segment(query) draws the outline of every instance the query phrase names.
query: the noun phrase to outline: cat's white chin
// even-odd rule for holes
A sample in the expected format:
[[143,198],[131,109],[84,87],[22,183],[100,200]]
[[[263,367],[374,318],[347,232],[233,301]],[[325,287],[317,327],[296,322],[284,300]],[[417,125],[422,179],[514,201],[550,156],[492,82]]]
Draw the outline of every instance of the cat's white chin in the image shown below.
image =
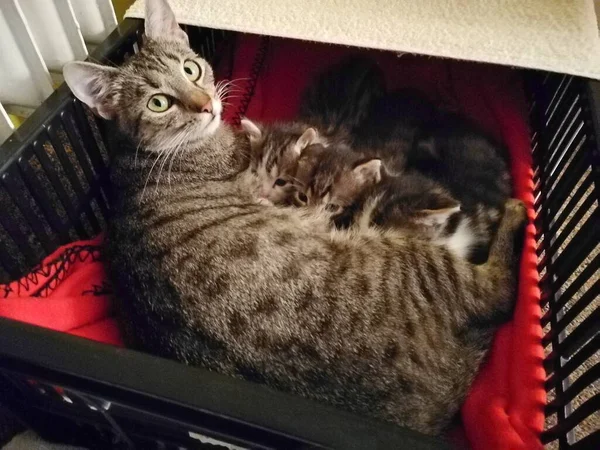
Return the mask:
[[213,135],[217,130],[221,123],[221,119],[220,115],[217,115],[213,116],[211,121],[207,123],[201,133],[202,137],[208,137]]

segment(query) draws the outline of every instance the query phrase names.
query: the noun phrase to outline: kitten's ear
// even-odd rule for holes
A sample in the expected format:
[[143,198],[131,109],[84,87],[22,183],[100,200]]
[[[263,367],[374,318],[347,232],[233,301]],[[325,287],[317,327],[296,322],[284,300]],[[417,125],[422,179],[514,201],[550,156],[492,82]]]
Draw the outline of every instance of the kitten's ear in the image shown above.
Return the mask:
[[255,143],[261,139],[262,135],[262,131],[255,123],[248,119],[245,118],[241,120],[241,126],[244,131],[249,138],[251,143]]
[[435,192],[431,194],[430,204],[429,208],[421,210],[419,222],[420,222],[426,225],[441,225],[447,222],[453,214],[460,212],[461,207],[460,203],[448,194],[444,192]]
[[311,127],[304,131],[304,132],[299,138],[294,148],[299,154],[307,147],[311,145],[315,144],[319,142],[317,129]]
[[188,36],[179,26],[172,10],[166,0],[145,0],[145,33],[148,38],[154,40],[159,39],[180,40],[189,45]]
[[63,69],[63,74],[65,81],[74,94],[79,100],[87,105],[98,115],[106,119],[111,119],[115,116],[115,111],[113,106],[109,99],[109,94],[111,90],[111,82],[118,72],[118,69],[86,62],[68,62]]
[[383,168],[382,163],[380,159],[373,159],[354,167],[353,172],[357,181],[361,185],[372,185],[376,184],[380,182],[382,178],[382,172]]

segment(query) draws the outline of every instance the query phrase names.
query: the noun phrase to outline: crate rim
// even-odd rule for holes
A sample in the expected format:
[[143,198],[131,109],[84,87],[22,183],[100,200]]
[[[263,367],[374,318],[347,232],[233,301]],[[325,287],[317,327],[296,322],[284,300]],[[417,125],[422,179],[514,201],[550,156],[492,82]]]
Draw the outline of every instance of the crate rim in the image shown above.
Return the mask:
[[[166,401],[184,409],[193,409],[278,435],[318,445],[335,448],[408,448],[416,450],[449,448],[443,440],[421,434],[409,429],[363,417],[294,395],[280,392],[264,386],[133,350],[109,345],[9,319],[0,318],[0,368],[28,375],[34,374],[45,381],[100,396],[118,404],[120,399],[111,397],[111,391],[117,390],[131,398],[159,404]],[[196,389],[182,390],[180,386],[196,386]],[[214,392],[201,386],[219,387]],[[66,347],[70,350],[69,354],[76,357],[65,356]]]

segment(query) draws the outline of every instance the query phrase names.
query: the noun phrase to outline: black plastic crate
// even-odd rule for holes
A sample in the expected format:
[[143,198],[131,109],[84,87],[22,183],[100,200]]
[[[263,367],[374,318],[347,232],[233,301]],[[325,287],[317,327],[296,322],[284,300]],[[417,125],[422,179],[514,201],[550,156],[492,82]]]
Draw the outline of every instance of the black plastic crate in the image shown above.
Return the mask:
[[[372,421],[269,389],[130,350],[120,349],[13,321],[0,319],[0,398],[45,437],[96,448],[133,448],[148,449],[211,448],[303,449],[314,448],[407,448],[414,449],[445,448],[445,444],[395,426]],[[548,403],[546,409],[548,428],[542,437],[545,443],[562,448],[600,448],[600,430],[586,430],[585,424],[593,414],[600,414],[600,233],[600,147],[595,137],[600,135],[600,84],[569,76],[523,71],[523,79],[529,95],[535,177],[537,238],[545,336]],[[104,227],[108,213],[108,164],[111,150],[104,145],[101,123],[90,115],[63,84],[0,149],[0,283],[21,276],[60,245],[77,239],[93,237]],[[142,21],[127,19],[95,52],[91,60],[119,63],[141,45]],[[209,60],[218,55],[215,50],[228,33],[215,30],[189,28],[191,45]]]

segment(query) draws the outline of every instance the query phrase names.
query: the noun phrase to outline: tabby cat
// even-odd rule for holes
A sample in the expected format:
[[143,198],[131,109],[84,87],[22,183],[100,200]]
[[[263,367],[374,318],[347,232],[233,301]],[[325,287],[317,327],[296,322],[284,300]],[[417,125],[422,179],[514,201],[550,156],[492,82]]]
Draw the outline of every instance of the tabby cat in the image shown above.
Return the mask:
[[193,53],[165,0],[147,0],[146,45],[118,69],[80,62],[67,64],[64,77],[76,96],[103,117],[111,118],[124,135],[114,145],[111,172],[115,195],[107,237],[108,270],[129,342],[139,349],[256,382],[432,434],[440,433],[458,410],[490,344],[490,338],[500,320],[509,318],[514,303],[516,251],[513,244],[525,221],[525,209],[519,201],[509,201],[487,263],[476,267],[441,250],[390,231],[330,231],[327,218],[302,208],[286,208],[257,204],[240,177],[247,167],[248,140],[220,122],[220,104],[209,64]]

